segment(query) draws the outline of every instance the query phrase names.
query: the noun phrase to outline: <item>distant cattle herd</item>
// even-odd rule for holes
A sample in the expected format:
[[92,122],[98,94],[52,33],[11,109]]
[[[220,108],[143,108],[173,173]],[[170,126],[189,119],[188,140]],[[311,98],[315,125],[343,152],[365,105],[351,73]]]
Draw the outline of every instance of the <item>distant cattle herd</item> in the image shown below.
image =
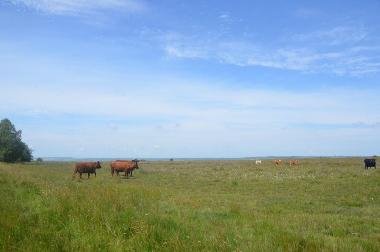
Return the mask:
[[[116,160],[112,161],[110,165],[112,177],[115,173],[118,177],[120,172],[124,172],[124,174],[127,178],[132,175],[134,170],[139,168],[138,164],[140,160],[135,159],[133,160]],[[79,162],[75,164],[73,179],[78,173],[81,179],[83,173],[88,175],[88,179],[90,176],[90,174],[94,174],[96,178],[96,170],[102,167],[99,161],[95,162]],[[376,159],[372,158],[370,159],[364,159],[364,167],[366,170],[372,167],[376,169]],[[301,162],[298,160],[288,160],[287,162],[289,166],[298,166]],[[276,166],[282,165],[283,160],[277,159],[271,162]],[[260,165],[264,162],[261,160],[255,160],[255,165]],[[170,161],[174,161],[171,158]]]

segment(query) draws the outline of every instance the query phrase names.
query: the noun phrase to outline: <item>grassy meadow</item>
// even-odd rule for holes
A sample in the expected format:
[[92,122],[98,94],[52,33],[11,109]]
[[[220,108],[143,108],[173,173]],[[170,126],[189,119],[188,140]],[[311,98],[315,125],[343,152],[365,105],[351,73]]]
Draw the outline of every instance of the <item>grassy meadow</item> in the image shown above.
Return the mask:
[[341,158],[301,159],[301,165],[291,167],[284,165],[276,167],[269,161],[263,161],[263,165],[255,165],[254,161],[162,161],[142,162],[132,178],[112,177],[108,163],[104,163],[96,178],[92,175],[89,179],[72,179],[73,162],[52,162],[17,164],[0,164],[0,250],[5,251],[380,251],[380,169],[364,170],[362,158]]

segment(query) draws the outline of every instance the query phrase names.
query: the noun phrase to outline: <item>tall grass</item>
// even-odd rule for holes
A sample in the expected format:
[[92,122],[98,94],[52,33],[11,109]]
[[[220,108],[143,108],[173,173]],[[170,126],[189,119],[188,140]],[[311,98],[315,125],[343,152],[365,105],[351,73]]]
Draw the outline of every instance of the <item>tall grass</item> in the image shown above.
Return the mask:
[[108,167],[100,169],[96,178],[71,180],[73,163],[0,164],[0,248],[5,251],[238,251],[380,251],[380,170],[364,170],[361,159],[329,159],[303,159],[300,166],[284,166],[276,167],[268,161],[256,166],[253,161],[202,161],[144,162],[131,180],[112,176]]

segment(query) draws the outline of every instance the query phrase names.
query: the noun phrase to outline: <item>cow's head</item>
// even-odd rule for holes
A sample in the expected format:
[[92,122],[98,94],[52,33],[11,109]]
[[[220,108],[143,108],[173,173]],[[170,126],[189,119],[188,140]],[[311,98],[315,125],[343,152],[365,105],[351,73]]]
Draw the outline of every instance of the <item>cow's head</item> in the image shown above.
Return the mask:
[[101,168],[101,165],[99,161],[96,162],[96,167],[97,169]]
[[137,170],[138,168],[139,170],[138,162],[141,160],[135,159],[131,161],[133,161]]

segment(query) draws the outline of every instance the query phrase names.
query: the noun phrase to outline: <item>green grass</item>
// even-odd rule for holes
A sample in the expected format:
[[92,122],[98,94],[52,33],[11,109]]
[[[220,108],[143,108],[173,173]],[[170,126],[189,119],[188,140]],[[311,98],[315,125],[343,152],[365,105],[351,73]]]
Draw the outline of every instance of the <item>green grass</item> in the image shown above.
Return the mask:
[[50,162],[25,164],[0,164],[0,250],[5,251],[236,251],[380,251],[380,169],[364,171],[361,159],[325,159],[303,159],[298,167],[281,166],[276,168],[270,161],[264,161],[263,165],[256,166],[253,161],[202,161],[144,162],[131,179],[112,177],[108,164],[104,163],[96,178],[72,179],[73,163]]

